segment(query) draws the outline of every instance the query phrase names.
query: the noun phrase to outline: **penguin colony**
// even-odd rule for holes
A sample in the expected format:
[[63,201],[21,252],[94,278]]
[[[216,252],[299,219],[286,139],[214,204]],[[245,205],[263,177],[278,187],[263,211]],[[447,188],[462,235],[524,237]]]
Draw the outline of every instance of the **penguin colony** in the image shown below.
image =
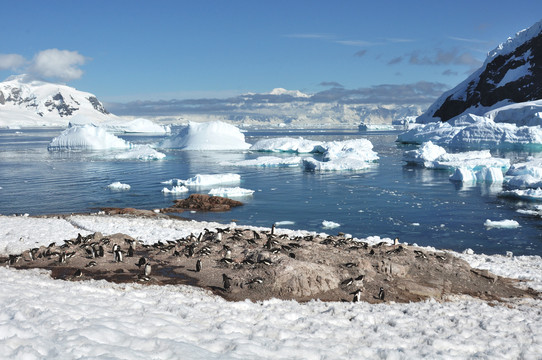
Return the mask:
[[272,298],[295,299],[301,301],[316,299],[327,301],[369,302],[374,303],[393,301],[402,302],[423,300],[429,297],[440,298],[452,293],[467,293],[473,295],[477,293],[453,284],[444,292],[440,284],[445,282],[434,278],[433,274],[451,274],[448,278],[455,278],[459,284],[473,283],[482,298],[486,288],[491,287],[493,298],[501,296],[495,288],[496,282],[509,290],[520,291],[491,274],[473,272],[467,263],[446,253],[427,251],[400,243],[398,238],[391,243],[384,242],[371,246],[367,243],[351,239],[340,233],[335,236],[314,235],[294,236],[279,234],[274,226],[269,230],[260,230],[233,228],[206,229],[199,233],[175,240],[159,241],[153,245],[144,244],[126,235],[118,234],[105,237],[98,233],[67,240],[60,244],[53,243],[5,258],[5,265],[17,268],[41,267],[51,270],[53,277],[70,280],[103,279],[119,282],[139,282],[149,284],[187,284],[201,286],[229,300],[262,300]]

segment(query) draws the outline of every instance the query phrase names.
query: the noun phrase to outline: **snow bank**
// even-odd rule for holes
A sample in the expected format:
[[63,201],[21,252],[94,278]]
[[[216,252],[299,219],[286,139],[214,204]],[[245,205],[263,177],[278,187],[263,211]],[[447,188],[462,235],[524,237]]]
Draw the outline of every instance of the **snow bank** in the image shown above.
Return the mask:
[[214,196],[226,197],[228,198],[245,197],[252,196],[254,192],[254,190],[246,189],[238,187],[228,188],[224,188],[220,187],[222,188],[214,188],[210,190],[208,194]]
[[79,150],[83,149],[94,150],[119,149],[126,149],[131,147],[130,143],[111,134],[102,128],[91,125],[72,125],[66,129],[58,136],[53,139],[48,146],[48,151],[63,150]]
[[119,190],[117,191],[130,190],[131,188],[132,187],[128,184],[125,184],[120,182],[116,182],[109,184],[107,187],[112,190]]
[[446,145],[461,148],[478,147],[502,147],[531,145],[539,147],[542,147],[542,129],[538,126],[519,126],[509,123],[496,123],[492,119],[471,114],[467,114],[446,122],[435,122],[415,127],[406,132],[398,135],[397,142],[421,144],[430,141],[438,145]]
[[189,190],[187,187],[183,186],[173,186],[172,189],[169,189],[165,187],[162,189],[162,193],[167,194],[176,194],[185,193],[189,191]]
[[184,180],[178,180],[178,184],[182,184],[186,186],[209,186],[221,184],[232,184],[239,183],[241,179],[239,174],[226,173],[224,174],[198,174],[191,178]]
[[176,148],[186,150],[245,150],[249,148],[250,144],[246,143],[244,134],[235,126],[219,121],[200,123],[191,122],[177,134],[170,137],[161,142],[160,147],[165,148]]
[[520,227],[520,226],[518,222],[514,220],[506,220],[494,221],[487,219],[484,224],[487,228],[506,228],[511,229],[515,228]]
[[297,167],[301,165],[302,161],[301,157],[286,157],[266,156],[262,156],[255,159],[251,159],[234,162],[222,162],[221,165],[226,166],[238,166],[271,167]]

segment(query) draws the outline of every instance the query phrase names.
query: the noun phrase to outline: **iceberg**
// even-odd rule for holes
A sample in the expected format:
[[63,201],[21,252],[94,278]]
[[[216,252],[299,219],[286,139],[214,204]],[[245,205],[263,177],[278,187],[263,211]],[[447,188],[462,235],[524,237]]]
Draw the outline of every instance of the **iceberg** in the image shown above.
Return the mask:
[[212,175],[204,174],[198,174],[191,178],[184,180],[178,180],[178,184],[181,184],[187,186],[209,186],[221,184],[231,184],[240,183],[241,178],[239,174],[226,173],[224,174],[216,174]]
[[219,121],[202,123],[191,122],[178,133],[169,137],[161,142],[159,147],[164,148],[173,148],[187,150],[245,150],[249,148],[250,144],[246,143],[244,134],[235,126]]
[[285,157],[287,158],[272,156],[262,156],[255,159],[251,159],[234,162],[222,162],[221,165],[226,166],[238,166],[271,167],[297,167],[301,165],[302,161],[301,157]]
[[322,142],[315,141],[303,139],[302,137],[296,138],[282,137],[284,138],[278,138],[262,139],[258,141],[250,147],[250,151],[272,152],[280,152],[303,153],[313,153],[316,146],[322,144]]
[[116,190],[121,191],[126,190],[130,190],[131,186],[129,184],[125,184],[120,182],[115,182],[108,185],[108,188],[112,190]]
[[348,158],[341,158],[328,161],[319,161],[313,158],[303,159],[303,165],[306,171],[350,171],[365,170],[375,165],[362,159]]
[[189,191],[189,189],[185,186],[173,186],[172,189],[167,189],[169,188],[165,187],[162,189],[162,193],[167,194],[176,194],[185,193]]
[[512,188],[542,188],[542,158],[530,158],[528,161],[514,164],[510,168],[506,174],[505,181],[506,185]]
[[542,201],[542,191],[541,187],[536,189],[527,189],[523,190],[517,189],[504,191],[499,194],[500,196],[505,197],[516,198],[521,200],[536,201]]
[[539,126],[520,126],[510,123],[497,123],[490,118],[471,114],[467,114],[445,122],[438,122],[417,126],[399,135],[397,141],[403,143],[408,143],[421,144],[425,142],[430,141],[438,145],[446,145],[461,148],[465,148],[526,146],[528,145],[542,147],[542,128]]
[[[172,132],[170,126],[166,125],[159,125],[150,120],[142,118],[138,118],[133,120],[116,120],[106,121],[95,125],[105,129],[108,131],[115,133],[147,133],[164,134]],[[74,120],[72,123],[76,121]]]
[[58,136],[53,139],[48,146],[48,151],[65,150],[80,150],[84,149],[93,150],[122,149],[126,149],[131,147],[130,143],[108,132],[102,128],[91,125],[71,125]]
[[210,190],[208,194],[212,196],[217,196],[230,198],[241,197],[245,197],[252,196],[254,192],[254,190],[246,189],[238,187],[230,188],[224,188],[220,187],[222,188],[214,188]]
[[119,154],[114,155],[114,158],[118,160],[128,160],[132,159],[139,160],[159,160],[164,158],[167,156],[163,153],[159,152],[151,147],[148,143],[147,145],[135,145],[130,149],[126,151]]
[[363,170],[372,166],[379,158],[376,152],[372,151],[373,145],[368,139],[354,139],[352,140],[325,142],[318,145],[313,149],[312,153],[319,153],[323,154],[323,162],[312,158],[307,159],[303,159],[303,163],[305,170],[312,171],[327,171],[356,170]]
[[511,229],[520,227],[519,223],[517,221],[513,220],[506,220],[494,221],[487,219],[484,224],[487,228],[506,228]]
[[325,229],[331,229],[336,228],[341,226],[340,224],[332,221],[323,220],[325,221],[322,221],[322,227]]
[[436,145],[429,141],[421,145],[418,149],[405,152],[403,160],[410,164],[421,165],[427,168],[447,170],[455,172],[450,179],[455,181],[472,182],[503,182],[503,173],[510,169],[510,159],[496,158],[492,157],[489,150],[471,151],[456,153],[447,153],[443,147]]

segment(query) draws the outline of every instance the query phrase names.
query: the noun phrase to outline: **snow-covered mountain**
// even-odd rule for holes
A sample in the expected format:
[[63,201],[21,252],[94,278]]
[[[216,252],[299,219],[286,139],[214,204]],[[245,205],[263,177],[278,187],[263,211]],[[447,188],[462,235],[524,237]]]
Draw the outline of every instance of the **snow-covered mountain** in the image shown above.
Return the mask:
[[77,90],[69,86],[34,80],[25,75],[12,76],[7,80],[0,83],[0,127],[10,127],[17,126],[21,127],[36,126],[67,126],[69,122],[100,123],[104,121],[117,119],[119,118],[109,113],[95,95]]
[[512,104],[527,103],[526,106],[536,106],[535,112],[542,111],[541,104],[535,100],[542,100],[542,20],[525,30],[518,32],[514,38],[510,38],[489,53],[487,58],[481,68],[476,71],[456,87],[446,92],[417,119],[417,123],[425,123],[437,121],[446,121],[468,113],[480,116],[492,111],[492,117],[499,112],[495,110]]

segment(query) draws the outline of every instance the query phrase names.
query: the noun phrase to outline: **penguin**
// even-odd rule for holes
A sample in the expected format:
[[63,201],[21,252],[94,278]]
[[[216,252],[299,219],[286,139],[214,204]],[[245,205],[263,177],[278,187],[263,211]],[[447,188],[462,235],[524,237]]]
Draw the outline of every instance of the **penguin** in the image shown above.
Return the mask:
[[223,286],[226,291],[228,291],[230,289],[231,285],[230,281],[231,279],[226,274],[222,274],[223,282]]
[[113,253],[120,249],[120,246],[118,244],[114,244],[112,249]]
[[277,224],[273,223],[271,229],[271,235],[274,235],[276,225]]
[[82,273],[81,269],[77,269],[74,274],[74,277],[81,277],[82,275]]
[[94,259],[96,257],[96,253],[94,248],[90,246],[86,248],[86,251],[90,258]]
[[137,264],[136,262],[136,266],[140,267],[139,268],[147,263],[147,261],[145,257],[141,257],[138,262]]
[[148,261],[145,265],[144,270],[144,275],[146,276],[150,276],[151,272],[151,265]]
[[196,272],[200,272],[202,268],[202,264],[201,259],[198,259],[196,263]]
[[228,249],[225,254],[225,258],[228,259],[232,259],[232,255],[231,250]]
[[130,257],[133,257],[134,255],[134,249],[132,244],[130,244],[128,251],[128,255],[126,256]]
[[353,278],[349,278],[341,282],[341,285],[346,286],[348,286],[352,284],[353,282]]
[[119,249],[118,248],[115,252],[115,262],[123,262],[123,258],[122,251]]
[[352,302],[357,302],[361,301],[361,295],[362,291],[359,289],[355,291],[350,293],[350,294],[354,295]]
[[263,283],[264,279],[260,277],[258,277],[251,279],[247,284],[247,285],[254,284],[259,284]]
[[394,240],[394,245],[398,245],[399,243],[399,239],[397,236]]
[[265,265],[269,265],[268,266],[272,264],[272,261],[268,259],[264,259],[259,262]]
[[90,267],[97,266],[97,262],[95,261],[91,261],[84,267]]
[[59,263],[65,263],[66,261],[66,253],[64,252],[60,254],[59,257]]
[[384,300],[385,296],[384,289],[385,288],[381,287],[380,288],[378,296],[378,299],[383,300]]
[[98,250],[98,256],[100,257],[104,257],[104,249],[102,245],[99,245]]

